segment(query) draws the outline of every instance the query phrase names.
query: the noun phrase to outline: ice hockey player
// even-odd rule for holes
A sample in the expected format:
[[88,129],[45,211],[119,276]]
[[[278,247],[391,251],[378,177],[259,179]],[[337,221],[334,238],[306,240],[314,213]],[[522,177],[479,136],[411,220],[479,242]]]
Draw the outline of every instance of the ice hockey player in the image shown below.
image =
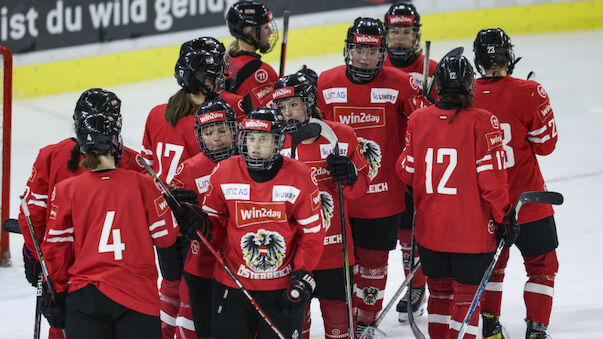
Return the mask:
[[[558,138],[553,112],[547,93],[539,83],[511,77],[515,65],[518,60],[514,55],[511,39],[501,28],[480,30],[474,42],[475,65],[483,77],[477,80],[475,100],[476,106],[494,112],[497,116],[504,134],[503,145],[508,176],[509,194],[511,201],[516,201],[522,192],[547,190],[535,155],[544,156],[553,152]],[[516,244],[522,254],[528,278],[524,288],[524,299],[527,311],[526,319],[527,327],[526,338],[545,338],[551,312],[555,277],[558,270],[558,262],[556,252],[558,241],[552,206],[543,204],[529,204],[522,208],[518,218],[521,225],[521,231]],[[499,321],[504,273],[509,254],[508,248],[501,255],[496,265],[492,279],[487,286],[482,300],[483,334],[484,338],[505,338],[502,327]]]
[[257,52],[264,54],[269,53],[274,47],[278,38],[278,30],[271,11],[263,4],[257,1],[240,1],[231,6],[226,15],[227,26],[234,39],[230,43],[227,48],[227,53],[234,61],[237,71],[236,77],[229,79],[230,85],[228,91],[244,96],[249,93],[253,107],[265,107],[269,101],[272,89],[279,76],[270,65],[261,61],[261,57]]
[[[203,199],[209,184],[209,177],[217,163],[230,157],[236,153],[237,124],[234,110],[224,100],[218,99],[205,102],[197,110],[195,114],[195,135],[201,152],[182,162],[170,184],[177,188],[172,191],[177,199],[198,205]],[[185,262],[183,277],[188,288],[189,302],[192,312],[192,318],[197,338],[211,338],[211,302],[212,296],[213,274],[215,259],[206,247],[198,240],[191,240]],[[182,330],[188,332],[193,326],[182,326]]]
[[318,107],[326,119],[347,124],[353,128],[358,137],[363,155],[369,164],[369,188],[366,195],[349,201],[349,214],[355,249],[354,298],[359,330],[374,322],[382,304],[387,275],[387,263],[389,251],[395,248],[401,213],[405,210],[404,199],[405,188],[396,176],[394,166],[400,151],[403,147],[407,118],[417,107],[428,104],[427,100],[421,95],[419,87],[409,74],[392,67],[382,67],[386,53],[386,34],[380,20],[358,17],[348,30],[344,53],[345,65],[322,72],[318,80]]
[[161,330],[154,246],[170,246],[176,239],[178,228],[174,223],[170,208],[150,177],[143,174],[115,167],[122,155],[120,102],[113,93],[102,91],[84,92],[78,103],[74,116],[77,140],[84,157],[80,165],[89,171],[62,181],[56,185],[49,203],[49,222],[42,248],[49,270],[51,280],[57,295],[52,299],[47,288],[43,294],[43,314],[54,327],[65,328],[68,338],[96,337],[101,338],[161,338]]
[[[420,15],[412,3],[396,3],[391,5],[384,17],[384,23],[387,34],[388,52],[384,65],[398,68],[412,75],[418,86],[422,85],[424,74],[424,57],[421,45],[421,20]],[[407,289],[406,295],[402,297],[396,308],[399,315],[399,321],[404,322],[408,321],[407,304],[409,292],[414,316],[419,316],[423,314],[426,301],[425,296],[425,288],[426,278],[420,267],[414,276],[412,289]],[[410,270],[410,261],[412,242],[412,228],[414,208],[411,189],[407,189],[405,196],[406,209],[402,214],[402,221],[398,232],[398,236],[402,250],[404,270],[407,275]],[[431,82],[438,62],[429,59],[429,67],[428,74]],[[418,251],[415,251],[415,261],[418,261]],[[438,97],[434,94],[429,95],[433,97]]]
[[[309,123],[310,118],[320,119],[321,115],[316,106],[316,90],[315,83],[307,73],[314,71],[307,69],[284,77],[276,83],[272,96],[274,104],[281,111],[286,122],[288,135],[282,153],[304,162],[317,178],[325,231],[324,249],[318,265],[312,272],[317,285],[314,295],[320,302],[326,338],[348,338],[348,329],[346,295],[344,277],[340,206],[337,187],[334,181],[342,181],[344,185],[344,199],[352,199],[363,196],[368,188],[368,165],[361,152],[357,137],[352,128],[342,123],[331,121],[324,121],[327,127]],[[347,200],[344,200],[346,236],[349,264],[354,266],[354,258],[352,237],[347,216]],[[335,156],[333,146],[320,127],[330,129],[338,141],[339,154]],[[309,304],[305,312],[305,320],[302,338],[309,338],[311,321]]]
[[[472,107],[474,88],[473,68],[465,57],[458,55],[444,57],[434,74],[440,103],[416,111],[411,117],[406,136],[406,145],[396,164],[396,171],[403,182],[413,187],[415,210],[415,234],[429,290],[428,313],[428,330],[431,338],[456,338],[482,277],[493,257],[497,244],[497,236],[504,237],[509,247],[519,232],[515,217],[515,210],[509,202],[506,173],[502,162],[503,152],[502,133],[498,119],[488,111]],[[479,303],[463,338],[474,338],[478,335]]]
[[[180,163],[199,152],[194,132],[194,113],[199,105],[209,100],[218,98],[224,89],[224,54],[216,53],[211,45],[194,43],[194,41],[187,41],[181,47],[181,52],[175,67],[175,77],[181,89],[169,99],[168,103],[155,106],[148,115],[143,136],[143,154],[163,183],[170,183]],[[188,241],[181,237],[172,247],[158,249],[158,255],[162,278],[160,293],[162,304],[162,325],[165,338],[180,337],[184,334],[195,332],[191,326],[192,316],[188,302],[186,285],[181,279],[184,263],[184,258],[188,250]],[[234,98],[232,104],[237,107],[239,99]]]
[[[301,335],[303,324],[303,312],[316,286],[311,273],[316,267],[321,256],[325,234],[320,213],[320,198],[316,181],[309,168],[300,162],[280,155],[285,137],[283,120],[276,109],[257,108],[252,110],[242,124],[237,144],[240,154],[219,162],[211,176],[203,207],[214,223],[213,242],[223,254],[226,263],[235,273],[270,319],[285,337],[296,338]],[[275,334],[223,269],[217,264],[214,273],[216,281],[213,292],[212,338],[216,339],[229,338],[274,338]]]
[[[48,199],[52,193],[56,184],[63,180],[87,172],[84,168],[79,166],[79,162],[83,159],[79,145],[75,138],[67,138],[58,143],[47,146],[41,149],[33,165],[32,172],[27,182],[24,195],[38,239],[43,241],[49,216]],[[30,232],[23,211],[19,211],[18,221],[24,237],[23,256],[26,280],[33,286],[37,286],[38,277],[41,273],[41,269]],[[76,111],[88,110],[92,109],[92,103],[107,104],[116,99],[117,105],[114,109],[120,111],[120,102],[114,93],[97,88],[86,90],[76,104]],[[141,172],[143,168],[136,162],[137,152],[124,146],[118,167]],[[64,338],[63,332],[51,327],[49,331],[49,339]]]

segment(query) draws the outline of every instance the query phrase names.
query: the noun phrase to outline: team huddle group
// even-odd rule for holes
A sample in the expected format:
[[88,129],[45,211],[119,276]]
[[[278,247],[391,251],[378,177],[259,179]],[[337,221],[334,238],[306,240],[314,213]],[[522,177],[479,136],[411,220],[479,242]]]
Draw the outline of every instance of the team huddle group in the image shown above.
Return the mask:
[[[270,9],[256,1],[241,1],[230,7],[225,20],[234,39],[227,47],[209,36],[182,43],[174,74],[182,89],[149,113],[140,154],[122,145],[120,101],[114,93],[97,87],[82,93],[73,114],[76,136],[41,149],[26,187],[25,197],[56,295],[52,297],[47,284],[42,293],[42,312],[51,325],[50,338],[310,338],[310,298],[319,299],[326,338],[371,337],[366,328],[374,324],[382,308],[388,270],[388,253],[401,243],[405,274],[420,260],[410,288],[397,306],[401,323],[422,314],[426,303],[430,338],[456,338],[480,282],[501,238],[507,243],[463,338],[509,338],[499,321],[504,276],[510,248],[514,243],[522,253],[528,278],[524,289],[526,338],[546,338],[558,265],[555,251],[558,243],[552,207],[542,204],[525,205],[516,219],[514,205],[521,192],[546,190],[536,157],[553,152],[558,136],[548,95],[539,83],[510,76],[517,61],[510,38],[501,28],[479,30],[474,42],[475,68],[482,76],[475,80],[473,66],[458,48],[450,52],[438,63],[424,58],[420,42],[420,15],[411,3],[393,4],[382,20],[360,17],[354,20],[345,39],[344,64],[318,74],[307,67],[280,78],[258,53],[269,53],[276,42],[277,31]],[[23,250],[26,278],[35,286],[40,276],[40,265],[23,209],[18,217],[25,239]],[[158,290],[155,246],[162,280]],[[481,314],[482,334],[477,332]],[[143,161],[153,170],[145,172]]]

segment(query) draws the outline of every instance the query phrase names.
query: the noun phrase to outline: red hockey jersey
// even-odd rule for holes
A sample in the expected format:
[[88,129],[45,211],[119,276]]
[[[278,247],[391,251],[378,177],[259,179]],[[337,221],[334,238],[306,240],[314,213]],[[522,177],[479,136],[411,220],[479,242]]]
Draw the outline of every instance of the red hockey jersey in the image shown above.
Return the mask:
[[370,183],[367,196],[349,201],[350,217],[371,219],[395,215],[404,211],[404,187],[395,174],[395,162],[404,145],[404,134],[407,123],[407,117],[417,108],[428,104],[427,100],[421,95],[419,87],[411,76],[395,68],[385,67],[380,71],[376,78],[366,84],[354,84],[346,77],[346,66],[339,66],[321,73],[318,82],[318,106],[326,119],[344,123],[352,127],[357,135],[364,157],[368,162]]
[[[508,76],[494,80],[478,79],[476,83],[476,91],[474,99],[476,106],[490,111],[498,117],[504,134],[503,147],[505,154],[505,163],[508,175],[510,201],[515,204],[521,192],[547,190],[535,155],[547,155],[553,152],[558,138],[556,125],[547,93],[539,83],[515,78]],[[521,224],[532,222],[554,214],[552,205],[540,204],[527,204],[520,209],[519,220]]]
[[[203,207],[214,223],[214,238],[213,242],[222,253],[228,266],[248,290],[274,290],[287,288],[289,283],[289,274],[296,270],[313,271],[316,267],[323,251],[324,231],[320,210],[321,204],[316,180],[309,169],[299,161],[284,157],[282,167],[274,178],[267,182],[259,183],[252,179],[244,162],[239,155],[219,162],[210,178],[210,184],[205,196]],[[216,265],[214,273],[215,279],[224,285],[237,287],[222,267]]]
[[[212,161],[201,152],[181,163],[171,183],[172,186],[182,188],[193,190],[198,194],[198,201],[202,202],[209,186],[209,178],[217,163]],[[215,262],[215,258],[203,244],[196,240],[192,240],[187,254],[184,268],[186,272],[201,277],[209,279],[213,279],[213,274]]]
[[[75,139],[69,138],[58,143],[47,146],[41,149],[34,163],[31,174],[26,184],[24,196],[28,206],[37,237],[40,242],[44,240],[49,210],[47,206],[48,202],[48,198],[51,194],[56,184],[63,180],[80,174],[87,171],[83,168],[78,166],[74,171],[70,171],[67,167],[67,163],[71,157],[71,152],[76,144]],[[137,163],[136,158],[139,155],[133,150],[124,146],[124,152],[118,167],[140,172],[145,170]],[[17,219],[24,238],[25,245],[37,259],[37,255],[22,208]],[[82,160],[84,156],[80,155],[78,162]]]
[[79,176],[67,179],[57,184],[52,195],[48,227],[42,248],[54,287],[59,292],[67,290],[71,292],[91,284],[112,300],[135,311],[154,316],[159,316],[159,297],[157,287],[158,276],[153,245],[167,247],[173,244],[178,234],[178,229],[168,205],[150,177],[146,175],[118,168],[108,171],[83,173]]
[[[324,247],[322,256],[316,268],[318,270],[340,268],[343,262],[340,207],[337,187],[327,170],[327,163],[326,158],[333,152],[333,148],[325,137],[321,136],[311,144],[300,143],[296,148],[296,158],[308,166],[317,179],[322,209],[323,221],[325,229]],[[331,121],[324,121],[337,136],[340,155],[346,156],[352,160],[357,169],[358,181],[352,186],[344,185],[344,201],[347,243],[353,244],[350,226],[348,220],[348,200],[363,197],[368,188],[368,164],[362,155],[357,137],[352,128],[344,124]],[[291,136],[287,135],[282,154],[291,157]],[[348,250],[350,261],[350,265],[354,265],[353,246],[348,245]]]
[[[254,107],[265,107],[271,99],[269,94],[272,92],[274,85],[279,78],[277,74],[269,64],[262,62],[261,66],[254,72],[246,78],[236,90],[235,93],[243,96],[249,93]],[[242,70],[245,65],[254,60],[260,60],[260,56],[254,53],[247,53],[243,52],[232,57],[238,72]],[[237,76],[242,76],[242,72],[237,74]]]
[[[174,128],[165,119],[165,110],[168,104],[163,104],[154,107],[150,112],[147,118],[143,138],[141,155],[145,158],[151,167],[156,173],[162,182],[169,183],[172,179],[180,163],[185,160],[200,152],[195,135],[194,112],[179,119]],[[225,100],[235,111],[238,120],[244,118],[245,115],[240,107],[241,103],[242,97],[223,92],[221,98]]]
[[435,251],[462,253],[481,253],[495,251],[496,245],[494,221],[501,222],[509,205],[507,177],[504,167],[504,154],[502,148],[502,132],[497,118],[486,110],[474,108],[462,111],[450,122],[456,110],[443,110],[433,105],[416,111],[410,118],[407,134],[406,146],[396,163],[396,171],[404,183],[413,186],[413,194],[415,206],[415,236],[420,245]]
[[[407,67],[397,67],[393,65],[389,57],[389,54],[387,54],[384,64],[384,66],[396,68],[410,74],[414,79],[417,85],[420,87],[422,86],[423,76],[424,61],[425,59],[423,54],[419,55],[417,59],[413,63]],[[434,75],[437,66],[437,62],[430,59],[429,62],[429,70],[428,72],[430,82]]]

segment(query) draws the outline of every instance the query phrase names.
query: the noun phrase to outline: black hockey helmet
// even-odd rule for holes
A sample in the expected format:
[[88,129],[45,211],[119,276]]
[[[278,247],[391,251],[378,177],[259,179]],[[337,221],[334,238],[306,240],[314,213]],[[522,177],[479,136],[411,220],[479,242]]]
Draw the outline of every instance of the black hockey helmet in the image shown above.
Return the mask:
[[315,87],[317,87],[318,75],[314,70],[307,67],[308,66],[304,64],[297,72],[304,74],[308,80],[312,82]]
[[230,56],[226,53],[226,49],[223,43],[216,39],[212,37],[200,37],[184,42],[181,46],[179,55],[181,56],[186,53],[192,51],[203,51],[215,54],[219,56],[219,59],[224,59],[224,74],[226,78],[234,78],[237,70],[234,62]]
[[[232,107],[225,101],[220,98],[215,100],[207,101],[199,106],[195,114],[195,134],[198,145],[200,149],[208,158],[214,162],[218,162],[228,158],[236,153],[237,147],[236,148],[237,131],[236,114]],[[230,140],[226,140],[229,134],[230,134]]]
[[515,64],[522,58],[516,59],[513,50],[513,46],[510,37],[500,28],[494,29],[484,29],[479,32],[478,33],[474,41],[474,49],[475,57],[474,61],[476,68],[483,76],[486,68],[489,68],[496,63],[500,64],[507,63],[507,74],[512,74]]
[[388,53],[394,58],[405,60],[409,60],[420,51],[420,46],[421,34],[420,30],[421,24],[420,19],[420,15],[412,3],[397,3],[391,5],[384,17],[384,23],[386,31],[396,26],[405,27],[412,27],[415,33],[415,38],[410,47],[411,48],[392,46],[388,43]]
[[122,118],[120,113],[121,101],[114,93],[100,88],[92,88],[82,93],[76,104],[73,116],[77,140],[81,153],[85,154],[91,152],[110,150],[115,159],[117,165],[123,153],[123,145],[121,136]]
[[277,109],[265,108],[254,108],[241,123],[241,128],[238,135],[238,145],[239,153],[249,169],[256,170],[266,170],[271,168],[274,163],[278,158],[283,147],[286,135],[284,131],[285,124],[282,115]]
[[[348,73],[357,78],[363,81],[370,81],[378,74],[382,67],[385,59],[386,43],[386,37],[384,28],[380,20],[371,18],[358,17],[350,27],[347,32],[347,37],[345,41],[344,55]],[[378,61],[376,66],[372,68],[364,68],[357,66],[353,66],[354,58],[352,50],[357,48],[359,49],[363,55],[367,52],[362,49],[367,48],[377,48],[378,56]]]
[[301,121],[294,119],[285,120],[285,133],[292,134],[296,132],[300,126],[306,124],[316,106],[316,88],[314,83],[301,71],[284,77],[278,80],[274,86],[272,94],[273,105],[278,108],[284,119],[287,119],[284,115],[284,110],[287,109],[284,103],[284,99],[295,97],[301,98],[305,106],[306,117],[305,121]]
[[[224,89],[224,62],[218,55],[204,51],[192,50],[181,55],[178,60],[175,67],[175,77],[179,85],[188,93],[202,93],[211,100],[217,98]],[[205,84],[205,79],[209,79],[213,85],[213,89]]]
[[[226,18],[227,24],[230,32],[233,37],[240,39],[252,45],[262,53],[269,53],[274,47],[278,39],[278,30],[272,13],[267,6],[257,1],[240,1],[231,6],[227,13]],[[266,44],[260,45],[259,39],[261,26],[267,23],[270,24],[272,33]],[[244,31],[244,27],[253,27],[254,35]]]
[[450,55],[443,58],[438,65],[435,72],[435,79],[438,96],[440,96],[445,93],[452,93],[463,94],[473,96],[475,87],[474,71],[468,59],[461,55]]

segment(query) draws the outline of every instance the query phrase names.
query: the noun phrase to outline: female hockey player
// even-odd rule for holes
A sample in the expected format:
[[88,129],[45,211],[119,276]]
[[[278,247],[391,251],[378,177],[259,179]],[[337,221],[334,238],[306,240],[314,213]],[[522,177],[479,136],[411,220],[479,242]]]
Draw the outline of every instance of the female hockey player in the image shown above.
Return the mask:
[[[301,335],[303,324],[303,312],[315,287],[315,283],[311,273],[318,263],[323,249],[324,233],[320,209],[320,199],[316,179],[305,165],[295,160],[280,156],[285,137],[283,120],[277,109],[257,108],[252,110],[242,124],[237,144],[240,154],[220,162],[211,176],[203,207],[214,223],[214,243],[224,256],[225,262],[234,272],[259,305],[285,337],[296,338]],[[232,338],[276,338],[275,333],[259,315],[221,266],[216,266],[214,273],[216,281],[213,292],[212,335],[213,339]]]
[[80,99],[74,113],[77,141],[84,158],[80,164],[89,171],[62,181],[56,185],[49,203],[49,222],[44,243],[42,247],[56,295],[52,300],[47,289],[43,295],[43,313],[50,322],[65,326],[67,338],[161,338],[161,327],[159,317],[159,298],[157,288],[157,272],[153,246],[167,247],[173,244],[176,239],[178,227],[172,223],[173,218],[168,205],[150,177],[143,174],[115,167],[122,155],[120,102],[113,93],[100,90],[86,91]]
[[[395,67],[412,75],[418,86],[422,85],[424,74],[424,57],[421,46],[420,15],[412,3],[398,3],[391,5],[384,17],[384,23],[387,36],[388,52],[383,66]],[[402,297],[397,306],[397,312],[399,312],[399,321],[404,322],[408,320],[407,307],[408,293],[411,293],[411,303],[414,314],[418,316],[423,313],[425,302],[425,288],[426,278],[420,267],[414,276],[412,289],[407,289],[406,295]],[[404,270],[407,275],[410,270],[410,261],[412,238],[412,228],[414,207],[412,197],[412,191],[407,189],[405,196],[405,202],[406,208],[402,215],[398,237],[402,250]],[[429,60],[428,77],[432,79],[437,65],[437,61]],[[415,262],[418,258],[418,252],[415,250]],[[430,92],[431,97],[435,95]]]
[[[162,181],[169,184],[174,176],[180,163],[199,152],[194,132],[194,114],[198,106],[209,100],[218,98],[224,90],[224,71],[226,66],[224,56],[224,47],[213,38],[199,38],[182,44],[179,58],[175,67],[175,77],[181,89],[169,99],[168,103],[153,107],[147,118],[143,139],[143,155]],[[185,256],[188,250],[188,241],[182,238],[171,247],[158,250],[159,263],[162,275],[160,294],[162,302],[162,325],[165,338],[173,338],[174,334],[178,337],[194,337],[194,329],[192,325],[192,316],[188,301],[186,285],[181,279]],[[240,97],[232,95],[224,98],[243,115],[239,107]]]
[[[340,206],[337,188],[334,181],[341,181],[345,184],[344,199],[358,198],[365,194],[368,188],[368,164],[362,155],[356,135],[351,127],[341,123],[330,121],[324,121],[325,125],[313,130],[317,126],[309,126],[310,117],[320,120],[321,116],[316,106],[316,88],[308,69],[286,76],[276,83],[272,96],[273,103],[281,111],[287,126],[288,135],[282,153],[304,162],[316,175],[320,194],[323,217],[326,230],[323,253],[317,266],[312,272],[317,285],[314,296],[320,300],[326,338],[339,338],[348,337],[348,326],[344,278]],[[347,215],[347,200],[344,200],[346,240],[350,265],[354,265],[354,258],[352,237]],[[325,136],[325,128],[331,129],[337,139],[340,151],[338,155],[333,155],[333,146]],[[302,338],[309,338],[311,320],[309,307],[307,307]]]
[[[208,187],[210,175],[217,163],[230,157],[236,153],[237,124],[234,110],[224,100],[218,99],[206,102],[200,106],[195,114],[195,135],[201,152],[181,163],[171,183],[176,189],[181,200],[197,204],[202,201]],[[192,240],[186,257],[183,276],[187,286],[194,324],[195,331],[198,338],[211,338],[211,307],[213,275],[215,260],[207,248],[197,240]]]
[[[474,90],[473,69],[467,59],[461,56],[446,56],[438,66],[435,78],[440,103],[418,110],[411,116],[406,136],[406,145],[396,164],[396,170],[402,182],[413,187],[415,210],[415,234],[423,267],[430,293],[428,303],[429,335],[433,338],[456,338],[459,330],[483,275],[492,258],[497,245],[495,233],[505,237],[507,244],[512,244],[518,232],[514,216],[515,210],[509,202],[505,171],[503,163],[502,132],[497,118],[487,111],[471,107]],[[474,338],[477,334],[479,304],[466,333],[465,338]]]
[[255,52],[259,50],[261,54],[269,53],[274,47],[278,38],[278,31],[271,11],[263,4],[257,1],[241,1],[234,4],[228,11],[226,17],[227,25],[231,34],[234,38],[228,46],[227,52],[234,61],[237,71],[236,77],[229,79],[228,91],[242,95],[249,94],[254,107],[265,107],[270,99],[270,94],[278,76],[271,66],[261,61],[261,56]]
[[[49,214],[48,205],[48,199],[51,195],[56,184],[65,179],[84,173],[86,169],[80,167],[79,163],[83,157],[78,143],[75,138],[68,138],[60,142],[41,148],[34,163],[31,175],[27,181],[24,195],[38,239],[44,239]],[[18,221],[24,237],[23,256],[26,280],[35,287],[41,270],[27,222],[22,210],[20,210]],[[101,102],[105,105],[114,100],[118,103],[115,109],[119,110],[121,101],[111,92],[96,88],[85,91],[81,96],[76,105],[76,110],[92,109],[92,102]],[[144,170],[136,161],[137,152],[124,146],[118,167],[136,171]],[[62,331],[56,329],[51,326],[49,333],[49,339],[55,339],[64,338]]]
[[[512,201],[516,200],[522,192],[547,190],[535,155],[545,156],[553,152],[558,138],[556,125],[547,93],[539,83],[511,77],[516,62],[510,37],[501,29],[486,29],[479,32],[474,42],[475,65],[483,77],[477,80],[475,100],[476,106],[496,113],[503,131],[503,148],[505,152],[505,164],[508,175],[509,195]],[[528,278],[524,288],[524,299],[527,311],[526,320],[527,325],[526,338],[545,338],[551,312],[555,277],[558,270],[558,263],[556,252],[558,241],[552,206],[543,204],[527,204],[520,212],[518,221],[521,225],[521,230],[516,244],[522,254]],[[508,249],[503,251],[498,261],[491,281],[487,286],[482,300],[483,332],[484,338],[504,338],[502,327],[499,322],[502,293],[502,284],[509,253]]]
[[354,298],[359,330],[374,322],[381,308],[387,276],[387,263],[389,251],[395,248],[401,213],[405,210],[404,199],[405,188],[396,176],[394,168],[396,159],[403,146],[407,117],[418,107],[428,104],[414,80],[410,75],[392,67],[382,67],[386,52],[386,37],[382,22],[371,18],[357,18],[348,30],[345,51],[345,65],[322,72],[318,80],[318,107],[326,119],[347,124],[352,127],[358,136],[362,152],[369,165],[370,184],[366,195],[349,201],[349,217],[354,240],[356,265],[354,277]]

